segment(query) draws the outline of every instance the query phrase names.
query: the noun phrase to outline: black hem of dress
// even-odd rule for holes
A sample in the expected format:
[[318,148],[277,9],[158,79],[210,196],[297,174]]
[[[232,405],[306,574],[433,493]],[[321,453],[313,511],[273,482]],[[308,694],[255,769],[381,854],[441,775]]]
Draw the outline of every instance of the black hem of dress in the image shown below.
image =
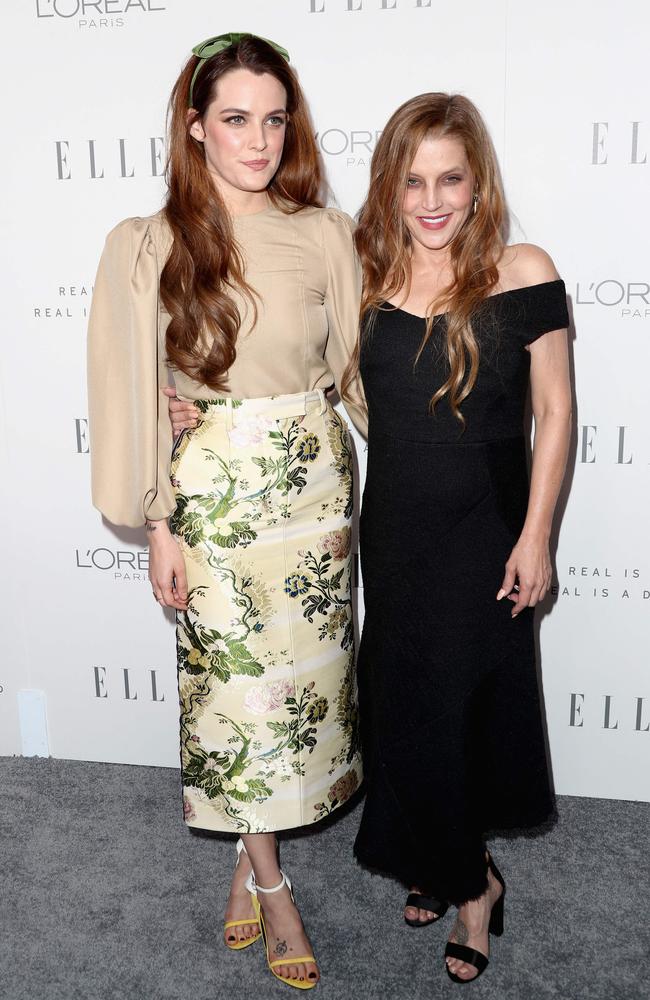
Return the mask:
[[[492,837],[503,837],[511,839],[518,837],[533,837],[545,835],[558,819],[554,801],[537,816],[522,820],[520,816],[516,819],[501,819],[496,823],[491,824],[485,837],[486,841]],[[428,885],[413,869],[393,864],[388,866],[385,860],[381,861],[376,857],[371,857],[372,853],[360,848],[355,844],[353,850],[354,857],[358,863],[372,873],[399,881],[407,888],[416,886],[425,893],[436,895],[436,887]],[[485,881],[468,895],[446,900],[457,907],[471,900],[478,899],[487,889],[487,868],[486,870]]]

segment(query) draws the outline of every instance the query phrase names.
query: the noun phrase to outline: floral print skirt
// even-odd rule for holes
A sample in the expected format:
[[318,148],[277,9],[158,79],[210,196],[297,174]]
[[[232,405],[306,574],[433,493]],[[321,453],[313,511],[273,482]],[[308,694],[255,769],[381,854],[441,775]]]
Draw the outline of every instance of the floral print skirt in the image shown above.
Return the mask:
[[177,636],[181,755],[185,821],[194,828],[243,833],[268,832],[307,825],[330,813],[356,790],[361,778],[354,658],[354,633],[351,596],[352,457],[349,433],[344,422],[319,391],[263,399],[194,401],[202,414],[197,427],[181,435],[174,452],[171,474],[178,504],[170,523],[184,554],[189,586],[188,611],[177,614]]

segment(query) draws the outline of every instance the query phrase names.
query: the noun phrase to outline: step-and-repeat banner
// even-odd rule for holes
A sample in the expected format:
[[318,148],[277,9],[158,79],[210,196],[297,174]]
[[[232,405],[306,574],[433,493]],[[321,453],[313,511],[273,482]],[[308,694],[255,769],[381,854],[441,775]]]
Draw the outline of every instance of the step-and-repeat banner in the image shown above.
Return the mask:
[[[650,800],[650,684],[647,663],[650,640],[650,563],[647,526],[649,470],[650,270],[647,231],[650,166],[650,91],[647,74],[650,16],[645,0],[561,0],[464,0],[219,0],[8,0],[3,9],[3,301],[3,346],[0,355],[0,396],[5,422],[2,487],[4,648],[0,666],[0,754],[51,753],[54,757],[177,766],[177,704],[172,623],[150,596],[145,534],[105,524],[90,503],[84,336],[96,267],[106,232],[124,217],[157,211],[163,195],[165,105],[171,86],[193,45],[214,33],[251,30],[286,45],[308,95],[334,202],[353,215],[364,198],[372,150],[388,116],[404,99],[427,90],[459,91],[473,98],[487,119],[501,162],[511,210],[513,240],[536,242],[550,251],[567,283],[573,322],[571,333],[577,419],[556,544],[554,591],[541,616],[540,658],[556,787],[559,793]],[[363,476],[363,442],[356,443]]]

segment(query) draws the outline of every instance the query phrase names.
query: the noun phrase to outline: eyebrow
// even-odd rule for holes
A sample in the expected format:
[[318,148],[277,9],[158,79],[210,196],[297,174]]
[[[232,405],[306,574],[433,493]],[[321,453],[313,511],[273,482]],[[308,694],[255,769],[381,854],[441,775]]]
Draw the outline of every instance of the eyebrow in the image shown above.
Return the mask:
[[[252,113],[247,110],[239,108],[224,108],[226,109],[221,109],[220,114],[227,113],[234,113],[244,115]],[[266,113],[267,116],[282,113],[287,114],[286,108],[278,108],[280,109],[275,109]]]
[[[455,166],[444,170],[440,172],[440,176],[441,175],[458,172],[458,173],[463,172],[466,168],[458,166]],[[421,176],[414,170],[409,171],[409,176]]]

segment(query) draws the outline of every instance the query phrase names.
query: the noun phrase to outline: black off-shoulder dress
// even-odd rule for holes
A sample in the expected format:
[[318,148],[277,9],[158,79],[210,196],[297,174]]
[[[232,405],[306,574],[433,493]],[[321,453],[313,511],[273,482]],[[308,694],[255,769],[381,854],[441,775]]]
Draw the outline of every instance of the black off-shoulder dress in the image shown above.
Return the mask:
[[426,327],[423,319],[390,306],[380,311],[362,347],[361,372],[369,409],[368,467],[361,517],[361,561],[365,602],[365,619],[359,657],[359,681],[367,794],[354,854],[363,863],[455,904],[479,896],[486,887],[484,839],[486,830],[537,826],[553,811],[536,666],[532,608],[511,619],[512,602],[496,600],[508,558],[524,524],[529,492],[524,416],[531,360],[526,346],[546,332],[568,326],[565,286],[559,279],[486,298],[473,323],[481,351],[477,384],[461,407],[466,423],[464,432],[444,397],[432,416],[428,402],[449,372],[444,351],[445,316],[436,318],[432,336],[415,368],[414,361]]

